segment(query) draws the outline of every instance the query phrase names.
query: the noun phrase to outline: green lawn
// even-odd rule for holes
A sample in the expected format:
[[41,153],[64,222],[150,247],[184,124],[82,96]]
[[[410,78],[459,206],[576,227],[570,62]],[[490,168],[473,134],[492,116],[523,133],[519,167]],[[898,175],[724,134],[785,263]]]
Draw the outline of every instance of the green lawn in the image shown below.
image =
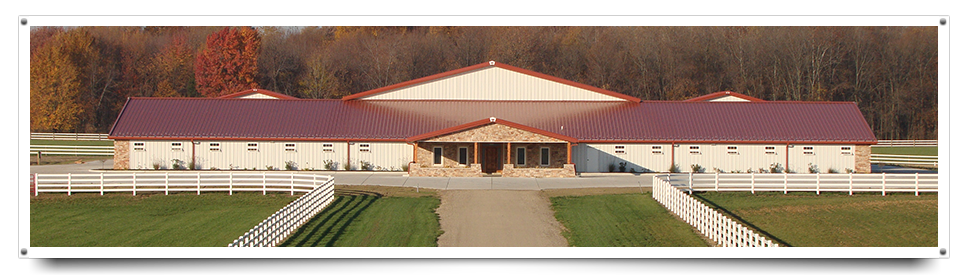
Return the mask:
[[109,140],[99,141],[85,141],[63,140],[35,140],[30,140],[30,145],[51,145],[74,146],[114,146],[113,141]]
[[852,196],[840,193],[824,193],[820,195],[805,193],[780,194],[776,193],[751,193],[706,192],[695,195],[715,207],[719,207],[740,220],[790,246],[803,247],[936,247],[938,243],[938,209],[937,194],[924,194],[917,196],[910,194],[891,194],[884,196],[877,194],[856,194]]
[[226,193],[185,194],[153,195],[107,194],[103,196],[96,194],[77,194],[70,196],[63,194],[45,194],[31,198],[30,213],[31,247],[139,247],[226,246],[241,235],[298,197],[285,194],[237,193],[231,196]]
[[650,191],[643,194],[620,194],[550,197],[556,217],[566,228],[562,233],[567,240],[570,246],[595,247],[615,247],[619,246],[654,247],[697,247],[708,246],[702,237],[695,232],[691,226],[681,221],[652,198]]
[[280,246],[301,247],[395,247],[436,246],[437,238],[442,232],[439,223],[439,218],[435,211],[440,203],[440,199],[425,191],[425,195],[413,194],[408,197],[398,196],[387,196],[373,192],[350,192],[338,189],[339,195],[333,203],[297,231]]
[[938,147],[871,147],[873,154],[886,154],[909,155],[923,155],[938,156]]

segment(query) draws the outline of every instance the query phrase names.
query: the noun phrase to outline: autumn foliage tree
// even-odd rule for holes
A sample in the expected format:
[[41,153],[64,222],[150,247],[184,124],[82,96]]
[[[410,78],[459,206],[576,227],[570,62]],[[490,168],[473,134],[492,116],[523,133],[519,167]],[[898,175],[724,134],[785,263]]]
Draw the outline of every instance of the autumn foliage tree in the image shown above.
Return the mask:
[[213,97],[252,88],[258,88],[257,76],[258,72],[257,62],[261,40],[257,31],[250,27],[231,28],[227,27],[208,36],[205,46],[197,56],[195,66],[195,79],[197,92],[204,96]]
[[86,110],[82,105],[81,97],[84,92],[84,85],[86,78],[84,68],[88,65],[93,54],[93,38],[87,32],[76,31],[60,32],[53,36],[50,42],[38,48],[32,55],[30,77],[30,99],[31,129],[38,131],[76,131]]

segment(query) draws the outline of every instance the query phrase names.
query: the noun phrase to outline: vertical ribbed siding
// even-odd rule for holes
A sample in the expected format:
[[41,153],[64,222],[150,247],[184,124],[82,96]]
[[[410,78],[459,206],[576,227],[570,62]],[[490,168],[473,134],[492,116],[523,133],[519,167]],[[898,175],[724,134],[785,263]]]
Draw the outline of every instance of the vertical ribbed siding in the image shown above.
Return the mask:
[[[630,169],[634,168],[636,172],[640,172],[644,169],[648,169],[648,171],[657,172],[668,170],[671,160],[671,144],[614,143],[609,143],[605,144],[589,144],[583,145],[582,160],[587,163],[583,166],[585,172],[608,172],[608,166],[613,164],[617,171],[621,162],[626,162],[627,173]],[[616,153],[615,146],[624,146],[625,154],[620,154]],[[657,154],[652,152],[652,146],[661,146],[661,153]],[[592,157],[587,156],[592,153],[596,154]]]

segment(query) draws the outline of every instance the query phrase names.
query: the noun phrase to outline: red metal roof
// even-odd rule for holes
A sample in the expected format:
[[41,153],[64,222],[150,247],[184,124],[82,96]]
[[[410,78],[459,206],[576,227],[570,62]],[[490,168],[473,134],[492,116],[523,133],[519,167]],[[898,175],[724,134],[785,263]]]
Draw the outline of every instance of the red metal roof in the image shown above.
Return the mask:
[[115,139],[332,140],[404,141],[408,138],[450,128],[493,117],[539,130],[574,138],[579,142],[632,142],[801,143],[847,143],[876,144],[876,138],[855,104],[851,102],[693,102],[649,101],[640,103],[622,102],[534,101],[403,101],[227,99],[201,98],[130,98],[109,135]]
[[298,98],[291,96],[275,92],[262,89],[250,89],[230,94],[223,95],[216,98],[234,98],[245,95],[254,93],[258,93],[274,97],[280,99],[298,99]]
[[705,101],[725,96],[731,96],[743,99],[754,102],[761,102],[765,100],[738,93],[729,91],[722,91],[708,94],[690,99],[684,100],[686,102]]
[[641,99],[616,92],[603,89],[548,75],[520,68],[497,62],[491,61],[462,68],[441,73],[380,88],[358,93],[343,97],[342,100],[354,100],[381,93],[391,90],[422,83],[455,75],[482,68],[489,67],[497,67],[516,72],[552,81],[569,85],[633,102],[641,102]]

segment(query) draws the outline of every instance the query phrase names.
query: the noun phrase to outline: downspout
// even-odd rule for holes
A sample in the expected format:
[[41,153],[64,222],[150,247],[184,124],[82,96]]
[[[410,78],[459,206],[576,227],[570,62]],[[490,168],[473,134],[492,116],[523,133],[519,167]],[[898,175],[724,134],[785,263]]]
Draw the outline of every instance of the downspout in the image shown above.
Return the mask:
[[347,150],[346,159],[347,157],[346,165],[347,169],[345,170],[349,171],[352,165],[350,161],[350,142],[348,141],[346,141]]
[[786,143],[785,147],[785,168],[782,172],[786,173],[786,170],[791,170],[789,164],[789,152],[790,144],[788,143]]
[[192,154],[191,165],[193,168],[193,169],[197,168],[196,162],[195,149],[195,143],[194,139],[190,139],[191,142],[190,143],[192,147]]
[[[417,151],[417,147],[416,143],[406,143],[412,146],[413,153],[412,157],[412,161],[409,163],[415,163],[416,155]],[[410,176],[412,168],[409,165],[407,171],[408,176]]]
[[671,171],[671,167],[675,165],[675,154],[676,146],[675,142],[672,142],[671,149],[671,155],[670,173]]

